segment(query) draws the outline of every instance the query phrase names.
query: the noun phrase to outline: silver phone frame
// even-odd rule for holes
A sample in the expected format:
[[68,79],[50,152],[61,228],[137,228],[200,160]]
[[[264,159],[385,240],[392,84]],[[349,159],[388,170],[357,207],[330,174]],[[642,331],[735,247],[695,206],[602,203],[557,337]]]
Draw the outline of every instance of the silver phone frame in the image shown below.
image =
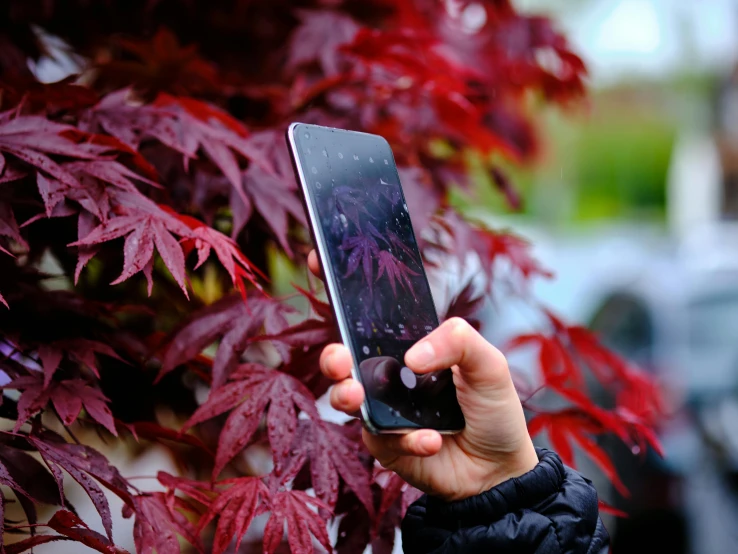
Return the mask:
[[[334,129],[329,127],[299,122],[293,122],[288,126],[287,135],[295,170],[301,187],[309,222],[314,240],[317,241],[316,250],[325,277],[325,281],[328,291],[328,298],[337,321],[340,335],[343,343],[350,351],[353,362],[351,370],[352,378],[363,385],[358,369],[357,359],[352,344],[347,324],[342,310],[335,305],[340,297],[337,292],[337,286],[333,270],[328,258],[327,248],[314,206],[300,160],[294,133],[295,129],[300,125],[310,125],[333,131],[346,132],[371,136],[379,136],[357,131],[351,131],[344,129]],[[421,429],[420,427],[401,427],[390,429],[379,429],[372,424],[367,406],[368,401],[366,396],[360,409],[364,425],[371,434],[404,434]],[[460,430],[435,430],[441,434],[458,434]],[[393,164],[396,168],[393,154],[390,147]],[[435,308],[435,302],[431,296],[431,302]]]

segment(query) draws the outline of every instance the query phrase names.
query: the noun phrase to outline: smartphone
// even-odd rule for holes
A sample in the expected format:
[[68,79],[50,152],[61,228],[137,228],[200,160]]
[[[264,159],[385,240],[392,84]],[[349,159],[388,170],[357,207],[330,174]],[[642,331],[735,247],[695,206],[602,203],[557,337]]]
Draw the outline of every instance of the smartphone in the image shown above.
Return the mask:
[[364,385],[366,396],[361,412],[365,427],[372,433],[403,433],[422,428],[434,429],[446,434],[463,430],[464,418],[458,403],[450,368],[419,376],[404,365],[404,355],[411,346],[436,328],[439,322],[389,142],[376,135],[294,122],[286,132],[297,179],[300,184],[313,239],[324,274],[328,294],[344,344],[350,349],[354,362],[353,377]]

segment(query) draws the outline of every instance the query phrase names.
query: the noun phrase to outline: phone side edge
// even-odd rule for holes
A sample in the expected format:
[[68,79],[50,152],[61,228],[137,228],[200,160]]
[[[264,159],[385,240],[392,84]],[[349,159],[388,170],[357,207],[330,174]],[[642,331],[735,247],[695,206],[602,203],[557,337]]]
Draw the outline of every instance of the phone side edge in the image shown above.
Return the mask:
[[[327,256],[327,248],[320,229],[318,229],[318,221],[307,186],[307,182],[301,165],[299,161],[299,156],[295,139],[295,129],[303,123],[294,122],[289,125],[286,134],[287,141],[291,151],[291,159],[296,178],[301,188],[303,206],[307,213],[309,228],[315,247],[316,253],[319,258],[324,275],[328,299],[336,319],[342,341],[351,353],[353,364],[351,370],[352,378],[363,385],[358,370],[358,363],[352,347],[347,325],[342,311],[336,304],[338,298],[337,287],[333,273],[332,267]],[[364,424],[371,433],[376,434],[381,432],[374,424],[370,416],[367,406],[367,401],[365,397],[360,409]]]

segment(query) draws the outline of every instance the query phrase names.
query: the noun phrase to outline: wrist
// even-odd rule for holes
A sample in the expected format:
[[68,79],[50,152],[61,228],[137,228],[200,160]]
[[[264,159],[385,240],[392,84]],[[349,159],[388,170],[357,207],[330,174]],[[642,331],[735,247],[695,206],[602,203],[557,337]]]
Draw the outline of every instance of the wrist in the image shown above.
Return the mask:
[[519,477],[531,471],[538,465],[539,459],[532,441],[528,436],[526,441],[516,450],[508,452],[500,452],[491,457],[471,459],[478,470],[468,473],[472,480],[470,486],[465,490],[461,490],[449,495],[443,495],[439,497],[446,502],[453,502],[479,495],[511,479]]
[[494,463],[487,478],[483,482],[482,487],[478,494],[491,489],[508,480],[519,477],[531,471],[538,465],[539,459],[532,441],[528,437],[524,444],[517,451],[507,455],[503,454],[499,460]]

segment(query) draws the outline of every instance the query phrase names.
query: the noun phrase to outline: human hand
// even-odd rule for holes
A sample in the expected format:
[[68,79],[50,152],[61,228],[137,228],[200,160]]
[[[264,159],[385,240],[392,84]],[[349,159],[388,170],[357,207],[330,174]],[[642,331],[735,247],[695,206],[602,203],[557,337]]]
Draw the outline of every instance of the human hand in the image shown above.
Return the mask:
[[[466,423],[463,432],[452,435],[442,435],[436,431],[427,429],[414,431],[404,435],[373,435],[364,428],[363,439],[370,453],[386,468],[394,471],[409,483],[427,493],[451,502],[479,494],[510,478],[519,476],[533,469],[538,464],[538,458],[528,433],[521,403],[515,389],[503,354],[489,343],[461,318],[452,318],[415,344],[405,355],[405,364],[419,375],[451,367],[458,398]],[[331,389],[330,398],[333,408],[351,414],[357,412],[364,400],[364,390],[361,384],[351,378],[352,358],[349,350],[343,344],[331,344],[324,349],[320,361],[321,372],[338,383]],[[320,276],[320,266],[314,250],[308,257],[308,266],[315,275]]]

